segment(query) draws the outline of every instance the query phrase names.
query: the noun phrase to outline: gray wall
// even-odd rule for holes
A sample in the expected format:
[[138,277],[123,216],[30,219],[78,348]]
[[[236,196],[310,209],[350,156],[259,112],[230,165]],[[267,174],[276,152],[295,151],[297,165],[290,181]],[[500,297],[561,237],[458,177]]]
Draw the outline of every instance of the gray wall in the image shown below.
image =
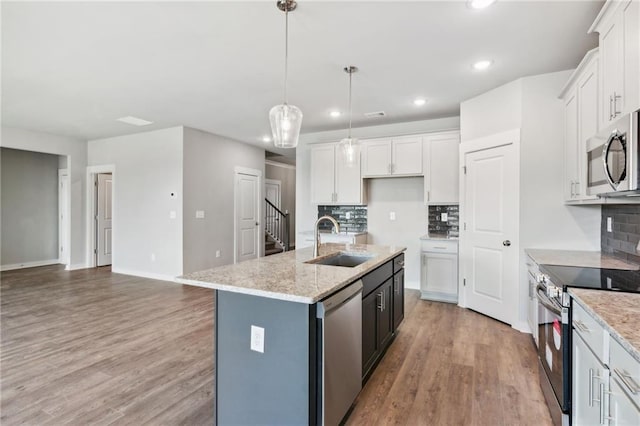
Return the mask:
[[[422,177],[413,177],[409,178],[383,178],[365,180],[369,186],[368,221],[368,244],[406,246],[407,250],[405,254],[405,287],[416,289],[420,288],[420,254],[421,246],[419,237],[427,233],[427,211],[424,202],[424,183]],[[392,222],[389,218],[389,212],[396,212],[396,220]]]
[[[234,237],[234,170],[236,166],[259,170],[262,174],[261,185],[264,186],[265,164],[265,153],[263,149],[202,131],[184,127],[184,191],[184,226],[183,230],[184,258],[183,264],[185,273],[211,268],[217,266],[233,263]],[[196,210],[205,210],[205,219],[195,219]],[[214,257],[217,249],[222,253],[219,258]],[[264,232],[261,224],[260,239],[264,238]],[[261,253],[265,244],[260,244]]]
[[[115,272],[169,279],[182,273],[182,201],[182,179],[183,127],[166,129],[92,141],[88,144],[88,162],[90,166],[111,165],[115,167],[113,177],[113,247],[112,268]],[[170,218],[170,211],[177,212],[174,219]]]
[[43,133],[14,128],[2,127],[2,134],[0,146],[10,148],[66,156],[70,179],[70,268],[84,268],[86,264],[86,227],[85,222],[87,146],[85,141]]
[[296,176],[296,169],[289,165],[276,166],[271,164],[266,164],[265,167],[266,178],[281,181],[281,210],[283,211],[288,210],[290,217],[290,228],[291,244],[295,246],[295,224],[296,216],[295,212],[296,202],[296,184],[295,180]]
[[1,226],[0,264],[4,266],[33,262],[49,261],[58,259],[58,170],[59,156],[5,148],[0,148],[1,190]]

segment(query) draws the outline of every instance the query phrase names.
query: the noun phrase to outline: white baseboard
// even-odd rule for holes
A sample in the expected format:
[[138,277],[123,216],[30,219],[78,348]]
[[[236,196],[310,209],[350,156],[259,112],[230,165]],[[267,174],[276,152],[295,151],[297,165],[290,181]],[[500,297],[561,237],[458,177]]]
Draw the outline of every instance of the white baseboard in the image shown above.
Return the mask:
[[19,269],[37,267],[41,266],[45,266],[59,264],[59,259],[49,259],[51,260],[34,261],[30,262],[26,262],[14,264],[2,265],[0,267],[0,271],[6,271]]
[[141,271],[131,270],[119,268],[114,268],[112,265],[112,272],[115,273],[134,276],[152,279],[157,280],[166,281],[176,283],[176,277],[171,275],[163,274],[152,273]]
[[420,290],[420,282],[418,281],[405,280],[405,289],[409,289]]
[[80,263],[78,264],[70,264],[66,265],[65,270],[71,271],[75,270],[86,269],[90,267],[84,263]]
[[532,332],[529,325],[527,321],[517,321],[512,324],[512,328],[513,328],[521,332],[531,334]]

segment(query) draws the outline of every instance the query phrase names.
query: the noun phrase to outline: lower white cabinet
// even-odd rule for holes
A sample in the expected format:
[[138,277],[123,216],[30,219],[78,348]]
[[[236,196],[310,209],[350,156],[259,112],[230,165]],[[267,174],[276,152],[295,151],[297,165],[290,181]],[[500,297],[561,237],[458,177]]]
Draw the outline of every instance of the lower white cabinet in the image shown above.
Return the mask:
[[640,425],[640,409],[632,402],[623,389],[624,385],[620,384],[614,376],[611,381],[610,393],[609,412],[608,420],[610,425],[624,425],[635,426]]
[[601,419],[606,416],[606,397],[609,385],[609,371],[596,356],[578,333],[574,329],[573,333],[572,386],[572,425],[601,425]]
[[423,299],[454,303],[458,302],[458,242],[455,240],[422,240],[421,267],[421,298]]

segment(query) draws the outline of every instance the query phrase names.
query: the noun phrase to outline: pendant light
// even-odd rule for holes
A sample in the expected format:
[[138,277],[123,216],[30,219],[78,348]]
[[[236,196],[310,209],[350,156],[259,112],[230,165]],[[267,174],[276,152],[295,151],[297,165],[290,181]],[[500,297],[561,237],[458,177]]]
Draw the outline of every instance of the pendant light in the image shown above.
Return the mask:
[[351,134],[352,126],[352,74],[358,71],[357,67],[353,66],[344,67],[344,71],[349,74],[349,123],[348,136],[340,141],[339,146],[343,153],[343,157],[346,164],[349,168],[355,166],[358,162],[360,151],[359,142],[357,138],[352,138]]
[[274,106],[270,111],[269,115],[274,144],[278,148],[295,148],[298,143],[299,136],[303,115],[300,109],[293,105],[287,103],[288,52],[288,14],[296,8],[297,4],[295,0],[277,0],[277,8],[285,13],[285,62],[284,85],[284,100],[283,104]]

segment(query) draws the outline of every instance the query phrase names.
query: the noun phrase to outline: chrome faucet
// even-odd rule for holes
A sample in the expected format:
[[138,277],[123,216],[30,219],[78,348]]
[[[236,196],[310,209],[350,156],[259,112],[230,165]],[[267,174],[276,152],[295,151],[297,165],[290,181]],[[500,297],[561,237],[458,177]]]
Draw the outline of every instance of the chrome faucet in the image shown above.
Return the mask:
[[313,258],[318,257],[318,251],[320,243],[320,238],[319,225],[322,221],[326,220],[331,221],[333,225],[336,233],[340,233],[338,222],[332,217],[327,215],[321,217],[316,221],[315,226],[315,232],[314,245]]

